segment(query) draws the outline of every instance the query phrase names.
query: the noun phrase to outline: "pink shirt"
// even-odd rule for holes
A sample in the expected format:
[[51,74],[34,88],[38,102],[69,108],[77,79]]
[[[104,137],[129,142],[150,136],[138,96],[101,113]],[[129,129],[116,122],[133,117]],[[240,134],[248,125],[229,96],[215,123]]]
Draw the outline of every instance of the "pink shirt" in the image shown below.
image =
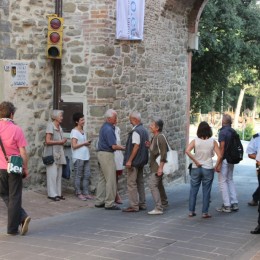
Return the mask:
[[[19,147],[20,148],[27,146],[27,142],[25,138],[24,134],[21,128],[10,121],[0,120],[0,136],[2,140],[7,156],[16,155],[20,155]],[[2,150],[0,146],[0,169],[7,169],[7,163]]]

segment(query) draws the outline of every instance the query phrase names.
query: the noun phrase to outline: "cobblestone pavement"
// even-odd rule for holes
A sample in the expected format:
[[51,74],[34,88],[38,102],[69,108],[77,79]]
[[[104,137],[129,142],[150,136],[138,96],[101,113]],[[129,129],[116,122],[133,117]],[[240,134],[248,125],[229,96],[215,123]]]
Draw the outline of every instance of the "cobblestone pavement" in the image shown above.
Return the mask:
[[[92,201],[82,202],[71,194],[66,194],[66,201],[54,202],[47,199],[45,191],[40,190],[32,191],[24,191],[23,202],[24,207],[32,218],[28,234],[24,236],[6,236],[6,209],[1,201],[0,206],[0,259],[11,260],[28,260],[69,259],[74,260],[117,259],[124,260],[167,259],[182,260],[215,259],[219,260],[230,259],[255,260],[260,259],[260,235],[251,235],[249,231],[255,228],[257,221],[257,208],[247,206],[247,202],[251,199],[251,195],[257,185],[253,160],[245,159],[241,164],[235,167],[235,182],[238,193],[240,210],[236,213],[219,213],[214,209],[221,204],[220,195],[217,186],[217,176],[215,176],[210,207],[211,219],[202,219],[200,214],[201,208],[201,192],[199,193],[197,207],[197,217],[188,218],[188,206],[189,184],[172,184],[166,187],[170,204],[164,215],[158,216],[149,216],[144,210],[137,213],[123,213],[119,211],[111,211],[95,208]],[[153,209],[153,203],[149,191],[147,191],[148,209]],[[128,206],[126,199],[123,206]]]

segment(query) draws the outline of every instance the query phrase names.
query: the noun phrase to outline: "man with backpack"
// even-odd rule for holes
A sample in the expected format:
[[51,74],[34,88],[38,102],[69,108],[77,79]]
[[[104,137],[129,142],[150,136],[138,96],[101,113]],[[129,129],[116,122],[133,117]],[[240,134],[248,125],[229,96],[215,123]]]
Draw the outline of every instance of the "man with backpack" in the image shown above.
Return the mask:
[[[232,211],[239,211],[237,196],[233,179],[234,164],[239,162],[242,158],[238,148],[234,146],[238,138],[241,146],[242,146],[240,141],[235,130],[231,128],[232,120],[230,115],[224,113],[222,121],[222,128],[220,129],[218,141],[219,141],[222,158],[222,163],[215,169],[218,173],[218,177],[219,187],[222,193],[223,205],[219,208],[215,209],[219,212],[229,213]],[[242,149],[242,157],[243,155],[243,148],[241,147],[239,148]],[[234,158],[238,156],[238,159]],[[232,154],[235,153],[235,155]]]

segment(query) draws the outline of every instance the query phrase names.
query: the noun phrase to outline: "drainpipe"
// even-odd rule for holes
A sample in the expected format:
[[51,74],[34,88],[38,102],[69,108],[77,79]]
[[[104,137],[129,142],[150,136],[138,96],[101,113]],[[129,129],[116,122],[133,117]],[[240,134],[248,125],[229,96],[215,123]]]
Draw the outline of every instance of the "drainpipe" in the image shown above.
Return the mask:
[[[54,79],[54,83],[53,81],[54,86],[53,93],[53,109],[59,109],[59,104],[61,101],[61,59],[54,59],[53,61]],[[62,0],[55,0],[55,14],[56,14],[60,17],[62,17]]]

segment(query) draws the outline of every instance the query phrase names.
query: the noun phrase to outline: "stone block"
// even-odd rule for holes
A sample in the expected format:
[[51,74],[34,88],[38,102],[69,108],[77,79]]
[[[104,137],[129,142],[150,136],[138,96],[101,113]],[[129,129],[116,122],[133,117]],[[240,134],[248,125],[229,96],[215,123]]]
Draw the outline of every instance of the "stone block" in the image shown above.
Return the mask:
[[79,66],[75,68],[76,72],[76,74],[88,74],[89,68],[86,66]]
[[128,81],[129,83],[129,77],[127,76],[122,76],[120,79],[120,83],[123,84],[127,83]]
[[96,70],[95,73],[97,76],[102,77],[112,77],[113,75],[113,69],[108,69],[104,70]]
[[25,26],[35,26],[36,25],[36,21],[33,19],[26,19],[22,21],[22,25]]
[[78,10],[82,12],[86,12],[90,10],[89,9],[88,5],[84,4],[79,4],[78,6]]
[[122,52],[126,53],[130,53],[130,46],[128,45],[122,45]]
[[72,76],[72,82],[75,83],[79,83],[86,82],[87,78],[86,76]]
[[67,47],[76,47],[84,45],[82,41],[76,40],[72,40],[74,41],[71,41],[67,43]]
[[11,23],[7,21],[0,20],[0,32],[10,32],[11,30]]
[[71,58],[71,62],[74,63],[78,64],[83,62],[83,61],[81,57],[82,56],[76,55],[72,55]]
[[114,47],[108,46],[95,46],[92,50],[93,53],[97,53],[104,54],[108,56],[113,56],[115,51],[114,52]]
[[137,47],[137,53],[140,54],[144,54],[145,53],[145,49],[142,45],[142,47]]
[[114,98],[116,97],[116,93],[115,88],[98,88],[97,91],[97,97],[100,98]]
[[135,82],[136,80],[136,72],[134,71],[130,71],[130,82]]
[[131,65],[131,61],[129,57],[125,57],[124,60],[124,66],[130,66]]
[[1,33],[0,31],[0,45],[5,46],[9,46],[10,44],[10,34],[8,33]]
[[86,86],[84,85],[74,85],[73,87],[73,91],[76,93],[84,93],[86,89]]
[[61,90],[62,93],[67,93],[71,92],[71,87],[67,85],[62,85]]
[[76,4],[68,2],[66,3],[64,3],[63,6],[63,11],[66,12],[70,13],[74,13],[76,9]]
[[16,59],[16,49],[11,49],[13,48],[4,47],[6,48],[0,49],[0,58],[3,59]]
[[90,116],[97,117],[103,117],[105,112],[106,112],[106,108],[107,110],[106,106],[90,106]]
[[80,36],[82,32],[81,30],[75,29],[71,29],[70,27],[70,29],[66,31],[66,35],[69,36],[73,37],[76,36]]
[[120,76],[122,75],[122,66],[119,65],[116,70],[117,75]]

